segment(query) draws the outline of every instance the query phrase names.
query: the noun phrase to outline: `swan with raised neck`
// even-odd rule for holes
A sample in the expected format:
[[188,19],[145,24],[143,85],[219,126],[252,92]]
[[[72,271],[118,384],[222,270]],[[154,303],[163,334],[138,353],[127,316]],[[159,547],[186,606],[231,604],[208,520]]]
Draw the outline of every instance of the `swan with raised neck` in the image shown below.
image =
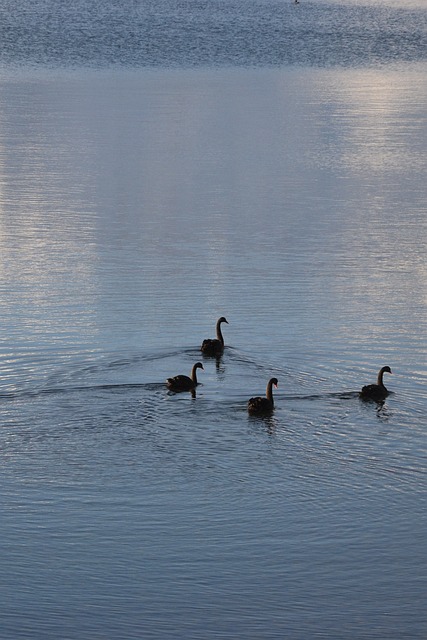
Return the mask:
[[198,384],[197,375],[197,369],[204,369],[202,362],[198,362],[193,365],[190,377],[182,374],[166,379],[166,384],[168,388],[172,391],[178,392],[183,391],[190,391],[195,389]]
[[273,377],[268,382],[266,389],[266,397],[254,397],[249,399],[248,404],[248,412],[251,414],[256,414],[269,413],[273,411],[274,407],[273,390],[273,386],[277,388],[278,384],[277,378]]
[[216,338],[212,339],[207,339],[203,340],[201,347],[201,351],[204,355],[209,356],[220,356],[224,349],[224,339],[222,334],[221,325],[223,323],[229,324],[225,317],[223,316],[217,320],[216,327]]
[[359,396],[363,399],[370,400],[381,401],[385,399],[389,393],[388,389],[384,386],[383,377],[384,373],[388,373],[392,374],[391,368],[388,366],[383,366],[379,371],[376,384],[365,385],[360,391]]

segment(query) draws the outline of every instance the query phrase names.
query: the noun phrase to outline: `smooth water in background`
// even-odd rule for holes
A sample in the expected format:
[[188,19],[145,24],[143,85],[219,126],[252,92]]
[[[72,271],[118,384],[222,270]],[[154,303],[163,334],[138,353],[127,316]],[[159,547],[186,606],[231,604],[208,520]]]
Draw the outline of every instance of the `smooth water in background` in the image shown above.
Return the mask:
[[[200,2],[109,2],[1,3],[0,42],[0,501],[0,636],[1,640],[238,639],[421,640],[427,636],[426,595],[426,239],[426,9],[422,2],[369,4],[354,3]],[[163,382],[168,376],[190,372],[204,338],[214,336],[216,318],[226,315],[224,355],[218,363],[205,358],[196,397],[169,394]],[[274,416],[265,420],[247,417],[248,397],[263,393],[271,376],[279,378]],[[384,379],[392,393],[383,405],[361,402],[356,392],[387,363],[394,371]]]

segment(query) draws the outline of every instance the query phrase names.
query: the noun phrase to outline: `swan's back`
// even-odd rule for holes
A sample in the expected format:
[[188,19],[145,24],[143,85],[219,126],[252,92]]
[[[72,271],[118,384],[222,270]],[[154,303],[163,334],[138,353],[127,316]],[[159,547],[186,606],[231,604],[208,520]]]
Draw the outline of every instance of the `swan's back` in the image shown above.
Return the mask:
[[224,347],[223,343],[217,339],[204,339],[201,347],[201,351],[204,355],[213,356],[221,355],[223,351]]
[[372,384],[368,385],[365,385],[362,389],[359,394],[360,398],[368,400],[382,401],[386,398],[389,392],[384,385]]
[[169,389],[175,391],[187,391],[195,388],[196,384],[191,378],[185,375],[178,375],[167,379],[166,383]]
[[248,412],[251,414],[263,414],[272,412],[274,408],[273,402],[265,397],[254,397],[249,399],[248,404]]

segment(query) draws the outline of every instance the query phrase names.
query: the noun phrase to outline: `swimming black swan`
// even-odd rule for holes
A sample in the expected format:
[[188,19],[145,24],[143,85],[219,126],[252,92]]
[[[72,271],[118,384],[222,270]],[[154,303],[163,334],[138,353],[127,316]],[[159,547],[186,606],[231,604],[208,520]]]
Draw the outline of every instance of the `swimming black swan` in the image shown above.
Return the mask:
[[197,378],[196,372],[198,368],[204,369],[202,362],[196,362],[192,368],[191,377],[184,375],[178,375],[172,378],[168,378],[166,382],[168,388],[175,392],[185,391],[189,391],[194,390],[198,383]]
[[392,372],[389,366],[385,366],[380,369],[378,374],[377,383],[364,386],[361,391],[359,395],[361,399],[368,400],[382,401],[386,398],[389,393],[383,382],[383,374],[386,372],[391,374]]
[[229,324],[225,317],[220,317],[216,324],[216,339],[205,339],[201,346],[201,351],[204,355],[209,356],[219,356],[222,354],[224,347],[224,341],[223,336],[221,330],[221,324],[224,323]]
[[248,404],[248,412],[251,414],[264,414],[272,412],[274,408],[274,404],[272,390],[273,384],[276,388],[278,386],[278,382],[277,378],[271,378],[267,384],[266,393],[266,397],[254,397],[249,399]]

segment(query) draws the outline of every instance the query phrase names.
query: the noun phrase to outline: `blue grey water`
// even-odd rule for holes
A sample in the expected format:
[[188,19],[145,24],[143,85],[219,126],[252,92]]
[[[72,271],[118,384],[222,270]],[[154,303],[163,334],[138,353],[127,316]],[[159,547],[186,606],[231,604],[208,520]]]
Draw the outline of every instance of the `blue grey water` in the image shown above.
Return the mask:
[[[426,590],[426,434],[427,418],[426,311],[427,8],[423,0],[368,2],[342,1],[210,0],[3,1],[0,5],[0,640],[238,639],[421,640],[427,637]],[[274,415],[261,419],[247,417],[248,397],[263,393],[271,376],[279,378]],[[204,365],[196,395],[168,393],[164,383],[168,376],[188,372],[199,359]],[[392,367],[384,380],[391,392],[383,404],[360,402],[357,391],[385,365]],[[200,356],[201,340],[214,336],[216,318],[226,315],[224,356],[217,362]]]

